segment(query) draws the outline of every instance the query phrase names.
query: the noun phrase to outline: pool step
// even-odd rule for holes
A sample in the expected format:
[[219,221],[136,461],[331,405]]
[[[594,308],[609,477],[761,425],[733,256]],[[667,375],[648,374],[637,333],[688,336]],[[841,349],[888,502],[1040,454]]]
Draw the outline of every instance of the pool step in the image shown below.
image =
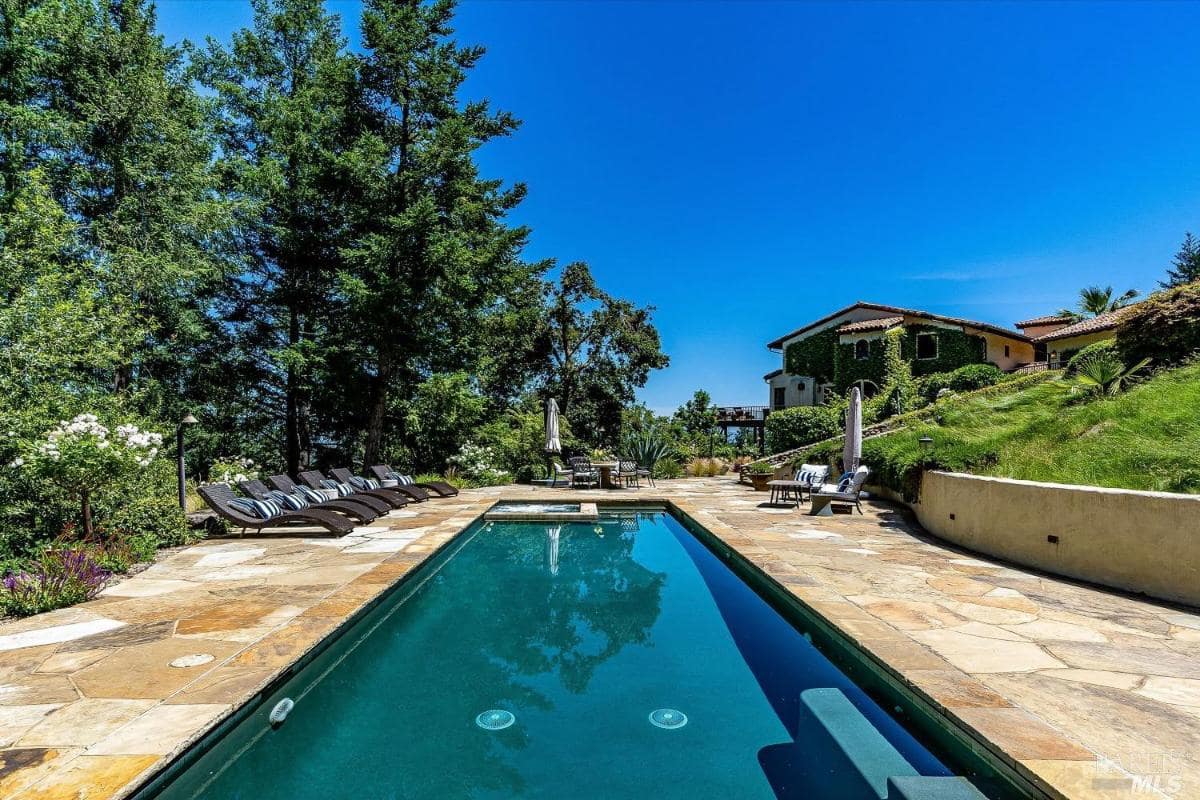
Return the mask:
[[888,781],[892,776],[918,776],[918,772],[907,761],[851,702],[839,688],[818,688],[801,691],[801,700],[823,726],[881,800],[888,800],[889,794]]
[[839,689],[833,688],[807,689],[801,693],[801,700],[826,730],[881,800],[986,800],[985,796],[963,778],[955,776],[921,776]]
[[887,783],[888,791],[888,800],[986,800],[985,796],[964,778],[956,776],[890,776]]

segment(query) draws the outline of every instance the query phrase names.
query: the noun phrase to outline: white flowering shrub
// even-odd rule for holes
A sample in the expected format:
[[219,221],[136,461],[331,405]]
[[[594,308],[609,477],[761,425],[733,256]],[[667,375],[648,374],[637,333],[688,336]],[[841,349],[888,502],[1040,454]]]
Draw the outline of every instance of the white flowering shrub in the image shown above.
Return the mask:
[[25,455],[15,459],[9,467],[31,471],[38,479],[55,483],[79,499],[85,535],[91,537],[92,531],[92,500],[107,488],[150,466],[159,453],[163,440],[162,434],[142,430],[131,424],[122,424],[111,430],[93,414],[82,414],[69,421],[64,421],[24,448]]
[[222,457],[213,462],[209,469],[208,476],[209,483],[222,483],[234,485],[244,481],[255,480],[260,477],[260,468],[251,458],[240,457]]
[[452,467],[474,485],[481,486],[500,485],[510,483],[512,479],[511,474],[497,465],[498,458],[493,448],[478,445],[468,442],[461,447],[460,452],[448,459]]

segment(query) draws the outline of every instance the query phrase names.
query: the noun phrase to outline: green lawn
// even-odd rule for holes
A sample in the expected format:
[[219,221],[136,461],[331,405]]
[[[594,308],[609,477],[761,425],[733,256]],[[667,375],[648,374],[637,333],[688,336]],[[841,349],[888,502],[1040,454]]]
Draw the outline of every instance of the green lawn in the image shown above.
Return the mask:
[[937,406],[937,418],[864,443],[864,462],[881,473],[885,482],[897,489],[911,488],[922,454],[918,439],[927,434],[935,440],[927,457],[937,468],[1020,479],[1162,491],[1200,493],[1200,363],[1158,374],[1114,399],[1083,399],[1066,379],[1053,380],[1019,391],[969,398],[946,398]]

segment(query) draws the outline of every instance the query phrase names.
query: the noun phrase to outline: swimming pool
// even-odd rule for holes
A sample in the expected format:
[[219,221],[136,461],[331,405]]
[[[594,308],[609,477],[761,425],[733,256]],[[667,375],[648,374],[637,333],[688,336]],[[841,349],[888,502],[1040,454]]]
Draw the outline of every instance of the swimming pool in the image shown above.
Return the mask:
[[[725,557],[664,510],[602,512],[594,523],[477,522],[306,666],[181,761],[184,769],[141,793],[164,798],[657,798],[979,798],[965,776],[990,796],[1019,796],[1014,786],[973,753],[934,736],[921,739],[907,728],[926,728],[904,704],[879,694],[890,713],[863,689],[873,673],[860,665],[841,669],[819,649],[827,635],[817,620],[799,618],[751,587]],[[267,716],[286,698],[295,703],[283,723],[272,727]]]

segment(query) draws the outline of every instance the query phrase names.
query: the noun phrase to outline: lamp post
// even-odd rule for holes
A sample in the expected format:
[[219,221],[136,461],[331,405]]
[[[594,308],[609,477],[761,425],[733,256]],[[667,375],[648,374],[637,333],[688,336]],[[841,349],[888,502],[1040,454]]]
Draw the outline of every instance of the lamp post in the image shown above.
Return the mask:
[[186,426],[197,424],[198,420],[190,412],[180,422],[177,428],[177,480],[178,498],[181,510],[186,511],[186,479],[184,445],[184,431]]

